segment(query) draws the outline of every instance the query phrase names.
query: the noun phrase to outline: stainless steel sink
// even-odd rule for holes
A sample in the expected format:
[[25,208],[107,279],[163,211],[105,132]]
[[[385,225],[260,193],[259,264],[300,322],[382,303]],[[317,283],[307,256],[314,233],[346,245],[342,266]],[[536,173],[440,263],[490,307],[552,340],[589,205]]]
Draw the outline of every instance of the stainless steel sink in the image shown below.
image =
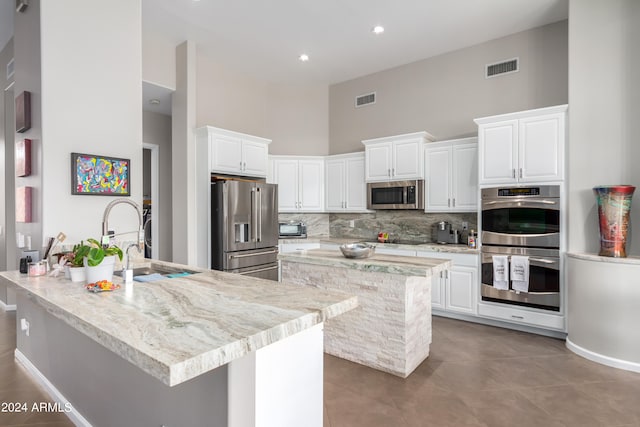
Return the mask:
[[[183,269],[178,269],[162,266],[152,265],[150,266],[138,267],[133,269],[133,277],[145,275],[155,274],[159,274],[164,276],[174,274],[185,273],[192,274],[199,273],[191,270]],[[118,270],[114,271],[114,275],[120,276],[124,275],[122,270]]]

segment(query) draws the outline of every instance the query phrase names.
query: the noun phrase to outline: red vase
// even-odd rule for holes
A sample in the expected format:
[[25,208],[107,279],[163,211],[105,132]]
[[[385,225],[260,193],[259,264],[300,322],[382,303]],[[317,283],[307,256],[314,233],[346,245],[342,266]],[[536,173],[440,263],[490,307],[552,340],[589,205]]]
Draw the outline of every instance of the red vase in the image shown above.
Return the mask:
[[617,185],[615,186],[604,186],[594,187],[593,190],[597,200],[600,235],[600,250],[599,255],[613,257],[626,257],[626,243],[629,221],[632,196],[636,187],[629,185]]

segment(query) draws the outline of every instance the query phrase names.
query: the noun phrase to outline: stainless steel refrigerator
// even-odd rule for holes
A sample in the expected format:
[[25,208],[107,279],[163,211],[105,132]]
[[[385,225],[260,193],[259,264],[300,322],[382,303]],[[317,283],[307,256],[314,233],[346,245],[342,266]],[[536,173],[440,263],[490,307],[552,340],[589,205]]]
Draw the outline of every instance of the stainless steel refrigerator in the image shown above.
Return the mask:
[[222,180],[211,183],[211,192],[212,268],[218,270],[274,280],[278,280],[277,246],[278,242],[278,220],[277,185],[255,182],[228,180]]

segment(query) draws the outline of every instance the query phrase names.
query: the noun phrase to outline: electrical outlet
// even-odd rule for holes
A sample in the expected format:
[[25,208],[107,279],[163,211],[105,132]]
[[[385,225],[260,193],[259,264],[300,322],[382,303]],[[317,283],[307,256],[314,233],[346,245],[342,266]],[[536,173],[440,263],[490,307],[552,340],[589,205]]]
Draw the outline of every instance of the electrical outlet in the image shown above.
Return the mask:
[[25,332],[26,336],[29,336],[30,328],[30,324],[25,318],[21,318],[20,325],[21,323],[21,330]]
[[355,226],[355,220],[350,220],[349,223],[350,228],[354,228]]
[[468,230],[468,222],[464,221],[462,223],[462,230]]

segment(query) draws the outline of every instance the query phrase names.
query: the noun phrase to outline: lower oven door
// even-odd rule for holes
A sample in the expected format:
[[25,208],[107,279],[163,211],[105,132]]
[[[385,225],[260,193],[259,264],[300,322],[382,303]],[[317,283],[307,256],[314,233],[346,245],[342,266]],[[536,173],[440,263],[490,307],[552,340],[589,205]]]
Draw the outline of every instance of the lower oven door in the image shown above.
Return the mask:
[[[481,295],[483,301],[491,301],[556,311],[560,311],[560,266],[559,251],[554,249],[525,248],[492,246],[482,246],[481,253]],[[520,292],[513,290],[509,280],[509,290],[496,289],[493,285],[493,256],[499,255],[508,256],[510,261],[512,255],[529,256],[529,292]]]

